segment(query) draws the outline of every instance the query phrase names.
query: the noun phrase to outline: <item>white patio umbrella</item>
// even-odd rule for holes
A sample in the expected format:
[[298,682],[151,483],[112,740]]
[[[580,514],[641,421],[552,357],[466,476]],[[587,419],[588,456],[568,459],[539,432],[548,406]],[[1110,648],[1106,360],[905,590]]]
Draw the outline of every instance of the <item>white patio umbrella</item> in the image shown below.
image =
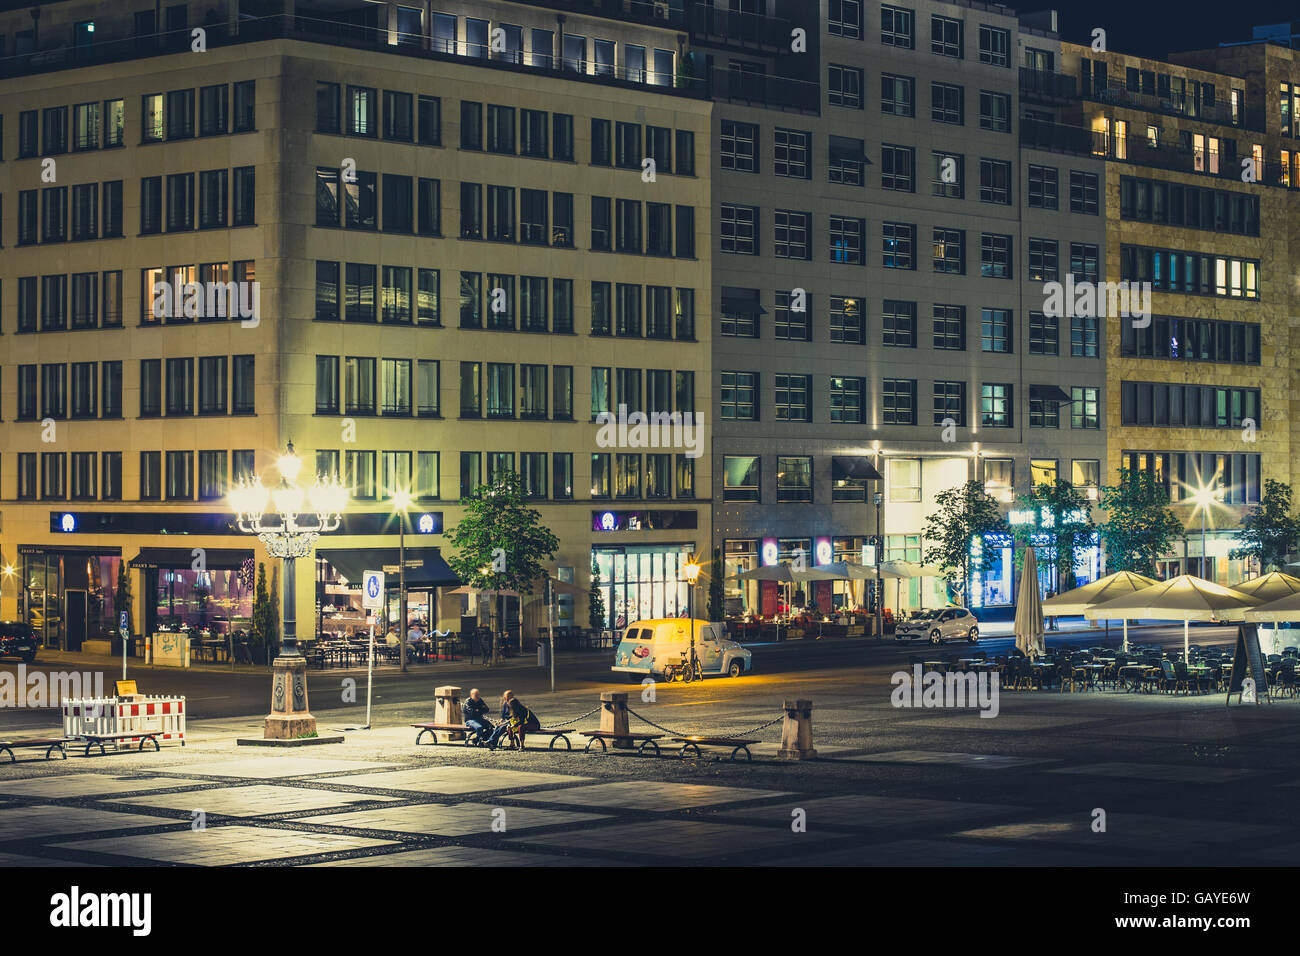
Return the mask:
[[1087,608],[1084,613],[1089,620],[1112,618],[1184,621],[1184,656],[1189,655],[1189,624],[1190,620],[1205,621],[1222,621],[1227,611],[1259,604],[1257,599],[1199,577],[1184,574],[1128,595]]
[[[1154,579],[1129,571],[1120,571],[1043,601],[1042,606],[1044,614],[1051,617],[1084,615],[1089,607],[1153,586],[1158,582]],[[1123,621],[1123,650],[1128,651],[1127,627],[1129,618],[1125,617]]]
[[[896,605],[901,603],[901,579],[907,578],[940,577],[944,576],[942,569],[934,565],[917,563],[905,560],[892,560],[881,563],[882,577],[894,577],[899,579],[896,588]],[[923,608],[924,601],[922,597],[921,603]]]
[[[853,582],[857,582],[876,579],[877,575],[874,566],[864,565],[852,562],[839,561],[823,567],[824,569],[833,571],[841,575],[844,580],[850,581],[850,587],[853,588]],[[852,599],[860,605],[859,596],[856,590],[852,590]],[[882,574],[882,578],[886,576]]]
[[1029,547],[1026,552],[1019,585],[1019,595],[1014,622],[1016,645],[1027,657],[1034,658],[1045,654],[1043,605],[1039,586],[1035,548]]
[[[1248,579],[1232,587],[1235,591],[1257,598],[1262,605],[1279,600],[1300,592],[1300,578],[1281,572],[1276,571]],[[1225,612],[1225,620],[1245,621],[1245,609]]]
[[1273,624],[1273,653],[1280,653],[1280,640],[1276,623],[1281,622],[1293,622],[1300,621],[1300,592],[1292,594],[1246,610],[1244,614],[1244,620],[1255,622],[1268,622]]

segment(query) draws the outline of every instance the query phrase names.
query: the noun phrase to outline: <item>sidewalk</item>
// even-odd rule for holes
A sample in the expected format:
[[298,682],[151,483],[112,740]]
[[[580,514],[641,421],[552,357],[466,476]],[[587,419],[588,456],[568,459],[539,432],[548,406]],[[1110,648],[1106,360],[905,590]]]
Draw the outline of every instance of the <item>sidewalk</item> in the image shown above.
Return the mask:
[[[269,676],[272,669],[270,665],[233,664],[228,662],[192,661],[189,668],[144,663],[143,657],[127,657],[128,675],[142,671],[167,673],[230,674]],[[121,674],[122,656],[43,649],[38,652],[34,666],[52,666],[57,669],[102,671]],[[483,666],[477,656],[472,664],[467,656],[455,659],[426,662],[408,662],[409,671],[435,673],[440,670]],[[365,659],[347,666],[309,667],[309,674],[333,674],[350,675],[367,672]],[[502,659],[495,669],[537,668],[537,658],[534,652]],[[400,665],[377,659],[374,669],[376,675],[400,673]],[[556,654],[557,663],[580,661],[590,652],[570,652]]]

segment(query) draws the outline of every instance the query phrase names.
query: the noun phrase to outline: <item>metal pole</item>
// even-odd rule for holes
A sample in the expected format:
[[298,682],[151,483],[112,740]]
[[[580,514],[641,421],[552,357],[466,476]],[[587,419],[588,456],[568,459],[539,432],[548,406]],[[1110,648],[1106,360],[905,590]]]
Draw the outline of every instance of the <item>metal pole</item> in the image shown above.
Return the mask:
[[695,654],[695,639],[693,609],[693,596],[694,582],[688,578],[688,625],[690,637],[690,658],[688,664],[693,675],[694,670]]
[[1200,570],[1202,578],[1206,576],[1206,529],[1205,508],[1202,504],[1201,511],[1201,539],[1202,553],[1200,557]]
[[551,580],[548,575],[547,582],[547,589],[549,593],[549,599],[547,603],[548,615],[550,671],[551,692],[555,692],[555,665],[554,610],[555,592]]
[[406,516],[404,510],[399,512],[399,551],[400,625],[400,655],[401,671],[405,673],[407,668],[407,595],[405,577],[405,566],[404,533]]
[[297,644],[296,633],[296,557],[283,558],[284,571],[283,626],[284,633],[279,657],[301,657]]
[[877,540],[875,558],[875,565],[876,579],[873,585],[873,590],[876,600],[876,632],[877,640],[883,640],[883,586],[880,574],[884,539],[882,525],[882,512],[883,492],[878,490],[875,495],[876,517],[876,536]]
[[371,725],[371,710],[374,652],[374,624],[372,615],[372,622],[369,628],[369,648],[368,663],[367,686],[367,715],[366,724],[364,729],[370,729]]

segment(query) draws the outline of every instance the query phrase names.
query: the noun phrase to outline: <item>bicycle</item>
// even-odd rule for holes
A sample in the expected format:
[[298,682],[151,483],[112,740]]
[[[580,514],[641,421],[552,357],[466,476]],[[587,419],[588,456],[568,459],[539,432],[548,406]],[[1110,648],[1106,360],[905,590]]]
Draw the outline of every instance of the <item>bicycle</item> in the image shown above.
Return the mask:
[[684,653],[679,663],[672,665],[667,665],[665,669],[665,680],[669,682],[677,682],[690,683],[696,680],[703,680],[703,676],[700,662],[698,656],[691,654],[689,663]]

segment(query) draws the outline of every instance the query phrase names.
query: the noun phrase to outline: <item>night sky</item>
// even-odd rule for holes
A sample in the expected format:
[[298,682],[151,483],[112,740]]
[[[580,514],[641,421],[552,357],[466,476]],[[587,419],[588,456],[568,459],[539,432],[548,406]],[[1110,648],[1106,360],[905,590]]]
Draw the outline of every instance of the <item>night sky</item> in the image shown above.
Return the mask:
[[1049,8],[1058,10],[1060,32],[1063,40],[1090,44],[1092,29],[1099,26],[1106,30],[1108,50],[1159,58],[1172,51],[1210,48],[1225,42],[1250,40],[1252,26],[1295,21],[1300,29],[1300,4],[1295,0],[1191,0],[1187,3],[1170,0],[1001,0],[1020,14]]

